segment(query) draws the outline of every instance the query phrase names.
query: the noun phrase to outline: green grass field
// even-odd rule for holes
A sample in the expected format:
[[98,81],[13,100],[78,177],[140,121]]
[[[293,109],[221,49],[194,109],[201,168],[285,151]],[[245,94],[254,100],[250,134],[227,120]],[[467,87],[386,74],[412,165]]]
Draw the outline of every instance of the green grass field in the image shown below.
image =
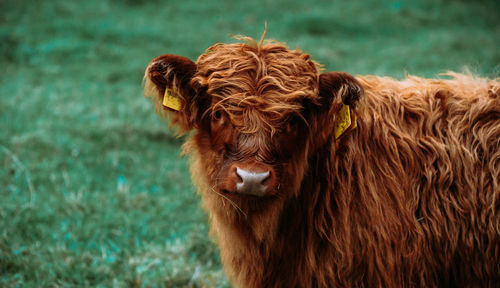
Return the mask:
[[259,38],[267,20],[268,36],[308,52],[328,70],[341,70],[354,74],[374,74],[403,78],[405,73],[431,77],[448,70],[463,71],[465,67],[477,74],[489,77],[498,77],[500,66],[500,1],[315,1],[245,1],[147,1],[14,1],[0,0],[0,287],[231,287],[221,269],[217,248],[208,235],[207,218],[189,178],[186,160],[178,155],[183,140],[172,136],[165,124],[154,114],[151,103],[143,97],[141,83],[145,66],[152,58],[164,53],[182,54],[194,59],[213,43],[233,41],[230,34],[242,34]]

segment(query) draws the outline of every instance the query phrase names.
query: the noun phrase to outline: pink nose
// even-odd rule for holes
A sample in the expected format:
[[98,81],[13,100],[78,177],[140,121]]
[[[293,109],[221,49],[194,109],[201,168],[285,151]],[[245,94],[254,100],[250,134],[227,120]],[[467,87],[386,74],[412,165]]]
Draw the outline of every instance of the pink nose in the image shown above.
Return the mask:
[[266,180],[270,177],[270,171],[262,172],[257,172],[244,170],[236,167],[236,174],[239,178],[240,181],[236,182],[236,189],[238,193],[246,194],[263,195],[267,189],[267,185],[265,185]]
[[248,167],[242,168],[238,167],[244,165],[233,165],[231,170],[233,183],[235,184],[236,190],[237,193],[244,194],[259,196],[264,196],[270,187],[273,185],[274,173],[271,167],[266,166],[266,167],[261,166],[257,167]]

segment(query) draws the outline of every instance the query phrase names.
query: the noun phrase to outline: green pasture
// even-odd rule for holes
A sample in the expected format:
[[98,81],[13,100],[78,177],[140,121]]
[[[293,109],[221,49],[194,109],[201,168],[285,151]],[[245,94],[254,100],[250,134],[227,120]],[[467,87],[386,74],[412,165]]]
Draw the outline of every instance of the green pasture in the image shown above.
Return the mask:
[[222,271],[216,245],[208,235],[207,217],[201,209],[199,199],[189,177],[186,159],[178,156],[183,139],[173,137],[165,123],[154,114],[151,102],[143,97],[141,83],[145,67],[152,58],[164,53],[182,54],[194,60],[208,47],[217,42],[232,42],[231,34],[243,34],[259,39],[267,22],[268,36],[308,52],[328,70],[340,70],[355,74],[376,74],[403,78],[405,73],[431,77],[448,70],[462,71],[466,69],[485,77],[498,77],[500,66],[500,1],[448,1],[440,0],[404,1],[285,1],[281,0],[235,1],[133,1],[92,0],[86,1],[18,1],[0,0],[0,287],[231,287]]

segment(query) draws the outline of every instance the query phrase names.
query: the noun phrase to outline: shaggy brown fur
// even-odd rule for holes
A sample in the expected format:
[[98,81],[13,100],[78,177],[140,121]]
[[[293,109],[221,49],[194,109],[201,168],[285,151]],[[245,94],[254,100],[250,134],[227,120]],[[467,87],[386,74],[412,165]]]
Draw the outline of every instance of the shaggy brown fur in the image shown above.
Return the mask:
[[[160,107],[166,87],[175,89],[182,103],[180,112],[170,110],[172,119],[183,133],[192,129],[196,131],[184,146],[184,151],[191,156],[191,172],[211,221],[212,231],[217,238],[225,271],[237,287],[402,287],[493,286],[500,284],[500,85],[498,79],[490,80],[454,73],[445,74],[451,79],[437,80],[409,77],[402,81],[376,76],[353,76],[340,72],[320,73],[317,64],[299,50],[288,50],[284,45],[274,42],[261,43],[245,38],[246,43],[213,45],[194,63],[182,56],[164,55],[152,60],[146,71],[146,87]],[[271,174],[265,196],[238,194],[234,184],[242,180],[235,176],[234,165],[247,169],[268,170]],[[332,133],[342,103],[350,104],[357,127],[347,131],[337,140]]]

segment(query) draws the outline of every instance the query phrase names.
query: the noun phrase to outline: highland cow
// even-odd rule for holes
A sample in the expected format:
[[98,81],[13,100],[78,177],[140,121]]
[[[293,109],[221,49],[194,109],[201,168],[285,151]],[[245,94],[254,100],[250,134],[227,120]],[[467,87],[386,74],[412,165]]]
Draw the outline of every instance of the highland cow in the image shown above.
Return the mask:
[[320,66],[299,50],[289,50],[284,44],[242,37],[240,43],[213,45],[194,62],[184,57],[169,54],[154,58],[145,71],[146,92],[153,97],[159,112],[168,115],[181,134],[194,130],[182,149],[190,156],[192,177],[201,195],[203,205],[210,217],[212,233],[216,236],[225,272],[237,287],[405,287],[500,286],[500,85],[498,79],[487,79],[449,72],[439,80],[408,76],[402,81],[376,76],[354,76],[341,72],[320,72]]

